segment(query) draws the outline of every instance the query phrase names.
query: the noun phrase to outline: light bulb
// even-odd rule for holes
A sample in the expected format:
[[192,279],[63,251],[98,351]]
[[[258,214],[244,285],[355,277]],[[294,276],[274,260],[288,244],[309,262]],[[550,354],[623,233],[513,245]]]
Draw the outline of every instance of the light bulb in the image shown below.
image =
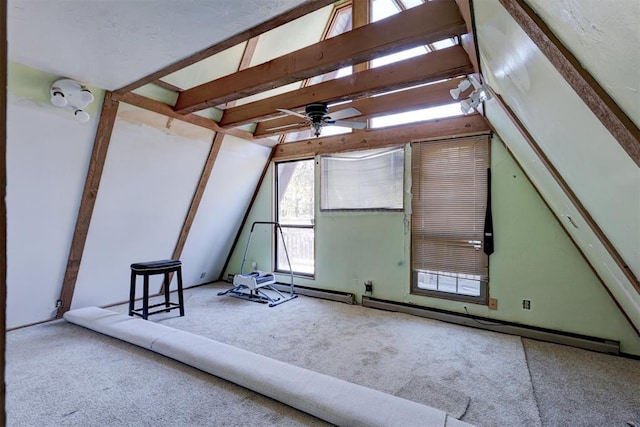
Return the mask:
[[88,105],[93,102],[95,98],[94,97],[92,93],[87,89],[83,89],[80,93],[80,101],[78,107],[80,108],[84,108]]
[[82,110],[76,110],[74,114],[75,114],[76,120],[81,123],[85,123],[89,121],[90,117],[90,115],[86,112]]
[[453,99],[458,99],[461,93],[465,91],[470,87],[472,83],[467,79],[464,79],[458,84],[457,88],[450,90],[450,95],[451,95]]
[[59,91],[53,91],[51,98],[51,101],[53,105],[60,107],[65,107],[68,103],[68,102],[63,93]]

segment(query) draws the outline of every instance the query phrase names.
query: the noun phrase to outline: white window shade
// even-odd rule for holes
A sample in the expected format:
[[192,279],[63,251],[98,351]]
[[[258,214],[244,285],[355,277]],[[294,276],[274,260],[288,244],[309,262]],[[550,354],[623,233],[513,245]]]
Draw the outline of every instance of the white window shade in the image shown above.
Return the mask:
[[368,150],[324,156],[321,157],[321,210],[399,210],[403,209],[404,148],[399,147],[394,149],[384,149]]

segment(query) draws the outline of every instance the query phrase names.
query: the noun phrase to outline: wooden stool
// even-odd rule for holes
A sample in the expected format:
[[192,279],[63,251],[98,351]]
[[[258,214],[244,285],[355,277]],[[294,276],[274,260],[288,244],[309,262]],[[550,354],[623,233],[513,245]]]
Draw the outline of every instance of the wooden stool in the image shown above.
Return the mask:
[[[150,315],[162,312],[166,312],[178,308],[180,311],[180,316],[184,316],[184,309],[183,292],[180,260],[160,260],[156,261],[144,262],[131,264],[131,280],[130,289],[129,312],[130,316],[137,315],[146,320]],[[165,284],[164,294],[165,302],[149,306],[149,275],[164,274]],[[143,300],[143,304],[142,308],[134,309],[134,305],[136,290],[136,275],[144,275]],[[178,303],[171,302],[169,298],[169,273],[176,272],[178,289]],[[164,306],[163,308],[149,313],[149,309]]]

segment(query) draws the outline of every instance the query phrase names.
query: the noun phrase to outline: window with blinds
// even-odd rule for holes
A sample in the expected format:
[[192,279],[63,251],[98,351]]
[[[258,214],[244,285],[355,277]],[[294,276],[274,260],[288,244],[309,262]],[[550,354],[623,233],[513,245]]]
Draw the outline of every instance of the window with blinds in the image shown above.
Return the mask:
[[487,302],[488,258],[482,249],[487,199],[487,170],[489,166],[489,135],[471,137],[440,141],[415,143],[411,144],[412,154],[412,292],[483,303]]
[[404,148],[380,149],[365,150],[321,156],[321,210],[403,210],[404,154]]

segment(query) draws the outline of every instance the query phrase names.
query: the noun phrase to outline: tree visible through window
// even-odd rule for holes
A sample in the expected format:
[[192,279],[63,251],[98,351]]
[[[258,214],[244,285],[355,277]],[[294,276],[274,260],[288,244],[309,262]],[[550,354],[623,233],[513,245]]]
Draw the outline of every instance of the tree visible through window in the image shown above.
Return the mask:
[[[298,274],[311,275],[315,274],[314,227],[315,199],[314,194],[314,160],[302,160],[276,164],[276,186],[277,194],[276,221],[280,223],[284,236],[287,249],[293,272]],[[276,271],[289,271],[289,266],[281,242],[276,238]]]

